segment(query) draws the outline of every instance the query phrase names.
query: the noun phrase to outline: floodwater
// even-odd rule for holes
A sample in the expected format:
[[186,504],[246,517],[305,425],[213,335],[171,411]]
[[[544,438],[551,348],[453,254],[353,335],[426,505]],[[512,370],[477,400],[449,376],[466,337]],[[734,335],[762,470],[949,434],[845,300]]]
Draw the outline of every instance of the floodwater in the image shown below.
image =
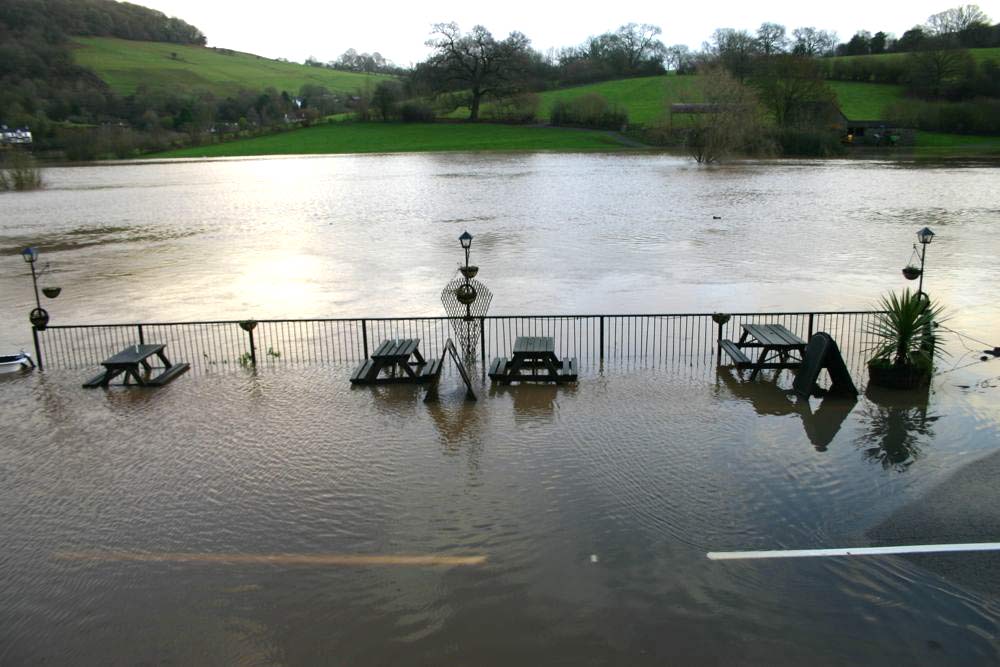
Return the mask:
[[[478,402],[464,402],[455,371],[447,370],[440,402],[424,404],[420,388],[350,388],[350,366],[333,363],[188,373],[162,389],[81,390],[79,370],[0,376],[0,568],[0,664],[549,664],[972,665],[1000,661],[1000,584],[994,555],[715,562],[707,551],[867,547],[893,533],[915,543],[997,541],[1000,492],[952,482],[961,471],[993,465],[1000,433],[1000,361],[977,362],[981,339],[1000,345],[994,288],[1000,273],[994,169],[982,166],[828,162],[749,163],[705,170],[664,156],[518,154],[286,158],[50,169],[42,192],[0,196],[0,344],[28,347],[31,285],[17,251],[31,242],[53,266],[41,283],[64,287],[61,297],[45,304],[59,324],[181,320],[443,314],[439,294],[462,258],[456,237],[467,228],[475,237],[471,259],[494,294],[494,313],[619,313],[864,309],[885,291],[908,285],[900,275],[916,230],[927,224],[939,234],[928,250],[927,290],[950,308],[951,352],[929,393],[868,393],[855,402],[788,399],[788,375],[745,384],[723,370],[609,365],[586,368],[575,385],[490,388],[477,380]],[[944,488],[959,495],[973,520],[958,516],[946,537],[918,519]]]
[[[948,478],[948,474],[991,453],[998,442],[997,379],[958,387],[956,378],[938,382],[932,394],[880,397],[794,409],[768,379],[757,393],[726,379],[647,369],[583,374],[576,386],[477,387],[479,401],[465,403],[456,373],[446,375],[439,403],[423,403],[422,390],[411,386],[351,389],[348,366],[324,366],[188,375],[160,390],[81,390],[78,377],[67,372],[25,375],[0,383],[0,396],[9,415],[0,456],[0,533],[5,584],[0,592],[0,664],[568,664],[951,665],[994,664],[999,657],[997,592],[978,580],[960,584],[914,557],[718,562],[705,558],[708,551],[869,546],[868,531]],[[916,540],[938,541],[918,524],[903,526]],[[963,534],[960,541],[992,541],[989,529]],[[961,569],[965,555],[953,555],[950,566]]]
[[530,154],[429,154],[246,159],[96,166],[46,170],[46,190],[0,196],[0,345],[29,345],[32,292],[25,266],[14,254],[27,244],[37,245],[53,272],[41,282],[64,287],[60,298],[45,303],[54,324],[300,317],[357,317],[443,315],[439,294],[463,259],[457,238],[466,229],[474,236],[471,261],[481,267],[478,278],[495,293],[491,313],[565,314],[868,309],[885,291],[911,285],[899,272],[911,255],[916,230],[929,225],[938,235],[928,250],[926,290],[950,306],[967,332],[980,338],[997,329],[997,308],[990,287],[1000,275],[996,167],[968,165],[915,166],[901,163],[789,161],[739,164],[707,169],[667,156]]

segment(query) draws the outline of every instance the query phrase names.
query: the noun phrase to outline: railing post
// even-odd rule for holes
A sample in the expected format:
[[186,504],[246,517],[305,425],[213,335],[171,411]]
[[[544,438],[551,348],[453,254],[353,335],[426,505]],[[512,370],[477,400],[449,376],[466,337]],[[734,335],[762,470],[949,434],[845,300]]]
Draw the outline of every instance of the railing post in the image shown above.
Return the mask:
[[483,371],[485,374],[486,364],[486,355],[485,332],[485,319],[482,315],[480,318],[480,332],[481,354],[481,358]]
[[256,357],[254,333],[253,329],[248,331],[249,336],[249,340],[251,360],[251,364],[255,367],[257,366],[257,361]]
[[140,324],[137,325],[138,335],[138,340],[140,345],[145,345],[143,326]]
[[814,333],[814,314],[809,312],[808,321],[808,333],[807,340],[811,339]]
[[44,370],[42,355],[38,333],[38,328],[33,325],[32,328],[33,339],[36,357],[36,364],[40,372]]
[[605,356],[604,349],[604,323],[605,319],[603,315],[600,318],[600,325],[599,348],[599,355],[600,363],[603,364]]
[[717,366],[721,366],[721,358],[722,356],[721,345],[723,338],[723,331],[724,323],[720,321],[717,324]]
[[367,329],[366,320],[362,318],[361,322],[362,326],[363,344],[364,359],[367,360],[369,355],[368,352],[368,346]]

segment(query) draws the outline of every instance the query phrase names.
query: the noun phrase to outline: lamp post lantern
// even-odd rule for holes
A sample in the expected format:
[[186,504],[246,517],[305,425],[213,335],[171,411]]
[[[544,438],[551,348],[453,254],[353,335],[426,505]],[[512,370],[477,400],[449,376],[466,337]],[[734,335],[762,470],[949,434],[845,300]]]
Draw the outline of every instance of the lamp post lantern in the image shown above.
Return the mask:
[[935,236],[934,232],[927,227],[925,227],[917,232],[917,237],[922,246],[921,256],[920,279],[918,286],[918,295],[923,294],[922,289],[926,251],[927,246],[931,243],[934,236]]
[[[480,267],[469,264],[473,236],[466,230],[458,239],[464,252],[464,265],[460,265],[458,269],[462,277],[454,279],[447,284],[441,294],[442,303],[451,320],[451,324],[459,340],[464,353],[469,358],[474,352],[477,339],[481,344],[484,325],[484,317],[492,299],[492,294],[487,287],[475,279]],[[478,328],[476,324],[476,318],[480,319]],[[480,348],[485,358],[485,348]]]
[[[48,312],[41,306],[38,283],[38,279],[49,271],[48,263],[38,272],[35,265],[38,260],[39,254],[37,248],[31,247],[26,247],[21,252],[22,259],[30,265],[36,306],[29,314],[29,320],[33,328],[32,332],[35,346],[36,359],[39,370],[43,369],[43,365],[37,332],[45,330],[50,318]],[[40,290],[48,298],[55,298],[61,293],[61,288],[52,286],[53,287],[44,287]]]

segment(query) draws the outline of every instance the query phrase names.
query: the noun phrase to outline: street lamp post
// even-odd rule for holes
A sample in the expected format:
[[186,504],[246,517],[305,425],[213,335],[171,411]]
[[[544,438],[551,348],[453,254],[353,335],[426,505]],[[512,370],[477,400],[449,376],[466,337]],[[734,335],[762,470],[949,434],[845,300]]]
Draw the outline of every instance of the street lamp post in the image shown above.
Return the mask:
[[934,232],[927,227],[925,227],[917,232],[917,237],[922,246],[920,273],[920,280],[918,286],[918,295],[923,295],[922,286],[924,275],[924,271],[926,251],[927,246],[931,243],[934,236],[935,236]]
[[[37,364],[39,370],[43,370],[43,362],[37,333],[45,329],[50,319],[47,311],[41,307],[38,283],[38,278],[45,274],[49,269],[48,264],[38,272],[35,267],[39,253],[35,247],[26,247],[20,252],[24,261],[29,264],[31,270],[36,306],[28,316],[31,323]],[[41,290],[47,298],[56,298],[62,290],[58,287],[45,287]]]

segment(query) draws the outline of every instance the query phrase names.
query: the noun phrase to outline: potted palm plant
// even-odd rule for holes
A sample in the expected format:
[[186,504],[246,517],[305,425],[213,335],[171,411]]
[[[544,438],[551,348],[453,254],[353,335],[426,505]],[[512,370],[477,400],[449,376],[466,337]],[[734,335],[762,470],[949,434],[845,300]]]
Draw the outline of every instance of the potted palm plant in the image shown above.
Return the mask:
[[865,331],[876,338],[872,356],[868,362],[870,383],[880,387],[899,389],[910,389],[925,385],[929,382],[935,359],[944,355],[935,326],[943,310],[921,292],[912,293],[907,289],[900,295],[891,293],[881,299],[873,324]]

